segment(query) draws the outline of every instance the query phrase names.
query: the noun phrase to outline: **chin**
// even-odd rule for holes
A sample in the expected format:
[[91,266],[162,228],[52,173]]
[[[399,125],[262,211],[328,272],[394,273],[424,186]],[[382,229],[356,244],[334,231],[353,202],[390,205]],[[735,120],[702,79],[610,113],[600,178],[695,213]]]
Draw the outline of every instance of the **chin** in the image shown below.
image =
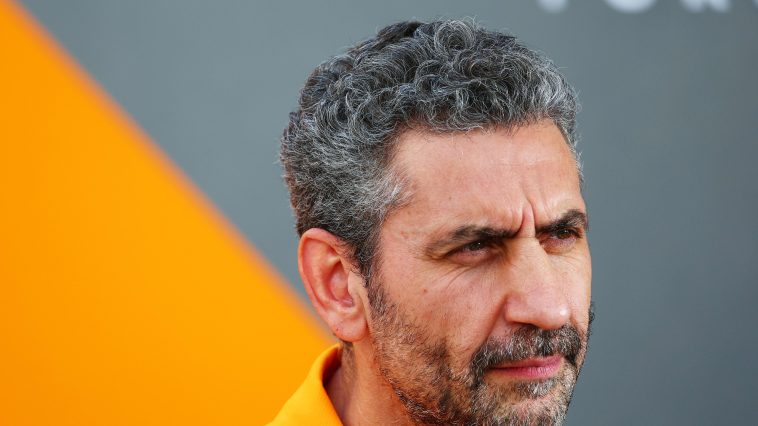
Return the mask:
[[575,370],[565,365],[560,373],[553,378],[534,380],[517,380],[506,383],[493,383],[488,380],[485,392],[490,393],[489,397],[482,398],[489,401],[495,406],[490,406],[491,424],[516,425],[560,425],[565,418],[576,380]]

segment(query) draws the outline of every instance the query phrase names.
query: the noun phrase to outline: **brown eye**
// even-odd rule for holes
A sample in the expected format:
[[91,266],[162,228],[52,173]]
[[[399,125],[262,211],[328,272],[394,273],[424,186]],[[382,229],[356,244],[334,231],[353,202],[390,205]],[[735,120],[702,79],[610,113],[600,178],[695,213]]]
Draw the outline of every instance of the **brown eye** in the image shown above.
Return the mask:
[[581,238],[579,231],[569,228],[563,228],[552,231],[541,240],[541,243],[548,253],[558,254],[567,252],[573,248],[577,242],[577,240]]
[[561,229],[556,232],[555,235],[556,238],[563,240],[571,238],[575,236],[575,232],[569,229]]

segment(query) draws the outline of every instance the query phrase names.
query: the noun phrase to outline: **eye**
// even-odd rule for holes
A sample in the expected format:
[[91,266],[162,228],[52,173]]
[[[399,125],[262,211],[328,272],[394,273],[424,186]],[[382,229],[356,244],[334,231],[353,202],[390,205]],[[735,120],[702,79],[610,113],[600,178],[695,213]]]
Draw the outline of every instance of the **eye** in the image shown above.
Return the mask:
[[578,230],[571,228],[560,228],[546,235],[546,238],[542,239],[541,243],[546,251],[550,253],[563,253],[568,251],[576,245],[577,240],[581,238],[581,234]]
[[576,232],[577,231],[575,231],[571,229],[560,229],[554,233],[555,238],[557,238],[561,240],[565,240],[574,237],[578,236]]
[[489,239],[479,239],[460,246],[449,253],[448,258],[454,262],[465,265],[474,265],[487,260],[495,254],[495,242]]
[[489,243],[486,241],[482,240],[478,240],[472,242],[465,245],[459,249],[460,251],[473,252],[480,251],[485,249],[489,247]]

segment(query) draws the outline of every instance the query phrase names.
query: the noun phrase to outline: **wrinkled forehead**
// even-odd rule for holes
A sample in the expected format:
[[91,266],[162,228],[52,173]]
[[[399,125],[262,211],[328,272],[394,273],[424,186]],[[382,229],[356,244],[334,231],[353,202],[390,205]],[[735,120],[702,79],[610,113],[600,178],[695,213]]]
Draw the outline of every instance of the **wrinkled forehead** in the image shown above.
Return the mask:
[[549,120],[513,129],[476,130],[464,133],[441,133],[410,131],[400,136],[391,168],[403,178],[403,203],[391,211],[385,219],[382,232],[399,232],[415,238],[433,234],[450,227],[469,226],[487,226],[506,229],[520,229],[525,217],[530,217],[531,228],[554,221],[572,210],[587,213],[581,193],[580,181],[574,158],[560,130]]
[[446,195],[448,199],[455,194],[468,191],[502,193],[506,188],[543,191],[551,188],[574,192],[580,190],[580,180],[574,156],[559,128],[548,119],[533,124],[514,128],[495,128],[452,133],[440,133],[418,129],[408,130],[399,136],[391,167],[404,177],[404,187],[415,197],[427,195]]

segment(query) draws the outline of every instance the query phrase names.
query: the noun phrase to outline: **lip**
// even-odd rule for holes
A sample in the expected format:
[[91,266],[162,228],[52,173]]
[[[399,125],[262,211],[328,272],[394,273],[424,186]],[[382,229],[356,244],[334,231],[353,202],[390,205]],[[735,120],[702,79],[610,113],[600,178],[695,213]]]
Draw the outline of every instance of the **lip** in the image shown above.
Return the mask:
[[547,379],[555,376],[562,366],[563,360],[563,356],[559,355],[555,355],[548,357],[529,358],[524,360],[499,365],[493,368],[491,371],[511,377],[515,378],[536,380],[543,379]]

